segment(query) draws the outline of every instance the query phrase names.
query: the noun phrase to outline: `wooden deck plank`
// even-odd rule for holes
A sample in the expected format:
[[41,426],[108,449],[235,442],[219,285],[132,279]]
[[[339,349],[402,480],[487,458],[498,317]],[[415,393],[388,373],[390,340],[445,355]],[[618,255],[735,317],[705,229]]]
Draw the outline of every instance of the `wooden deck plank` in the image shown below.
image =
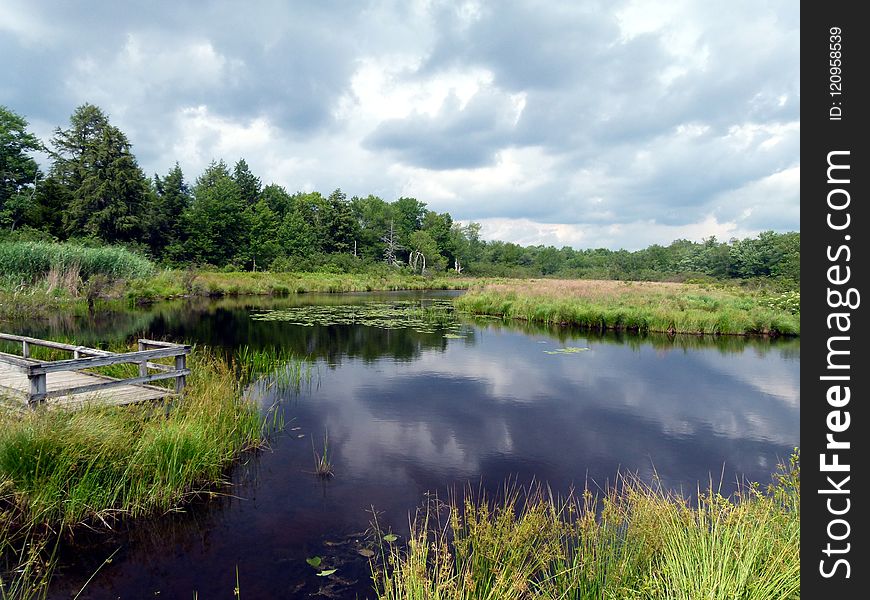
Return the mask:
[[[25,410],[36,405],[73,407],[91,403],[106,404],[125,404],[181,395],[189,371],[186,366],[186,356],[192,350],[189,345],[145,339],[138,339],[139,351],[118,353],[0,332],[0,340],[22,343],[21,355],[0,353],[0,409],[21,407]],[[72,352],[74,358],[48,361],[35,360],[30,355],[31,346],[42,346]],[[130,364],[134,366],[129,377],[113,378],[92,369],[116,364]],[[174,379],[174,389],[155,385],[155,381]],[[175,365],[156,362],[161,359],[173,360]]]
[[[175,395],[173,389],[142,385],[121,385],[112,388],[46,399],[45,405],[68,408],[77,408],[87,404],[95,403],[103,405],[118,405],[155,400]],[[15,404],[19,404],[25,410],[27,406],[26,399],[29,388],[29,382],[25,374],[9,365],[0,363],[0,395],[5,396],[2,403],[5,409],[14,409]],[[98,384],[110,379],[103,376],[72,371],[54,371],[46,374],[46,388],[49,392],[70,388]]]

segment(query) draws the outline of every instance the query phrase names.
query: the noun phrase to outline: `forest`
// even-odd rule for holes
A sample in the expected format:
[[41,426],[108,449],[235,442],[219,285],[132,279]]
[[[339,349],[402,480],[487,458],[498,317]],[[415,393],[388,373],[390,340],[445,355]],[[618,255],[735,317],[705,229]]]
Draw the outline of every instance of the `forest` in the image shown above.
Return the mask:
[[[374,195],[348,197],[340,188],[328,193],[291,191],[275,183],[265,185],[242,157],[231,164],[216,158],[194,181],[186,177],[178,163],[166,173],[147,176],[138,163],[128,138],[96,105],[84,104],[74,110],[66,127],[57,127],[47,144],[29,131],[26,117],[0,105],[0,240],[72,241],[85,246],[116,245],[132,249],[165,266],[242,270],[360,272],[388,265],[423,274],[454,272],[481,276],[590,278],[658,281],[704,279],[766,279],[793,288],[800,282],[800,233],[766,231],[753,238],[720,241],[713,237],[697,241],[679,239],[666,246],[656,244],[637,251],[524,245],[482,239],[479,223],[455,221],[449,213],[430,210],[425,201],[408,197],[386,200]],[[46,173],[40,167],[33,153],[46,153],[51,161]]]

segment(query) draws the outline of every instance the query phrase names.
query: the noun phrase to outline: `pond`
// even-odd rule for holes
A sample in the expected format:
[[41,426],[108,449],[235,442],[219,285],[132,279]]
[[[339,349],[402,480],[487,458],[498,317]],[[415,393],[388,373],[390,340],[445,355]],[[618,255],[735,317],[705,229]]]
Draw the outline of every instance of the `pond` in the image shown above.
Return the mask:
[[[689,493],[712,482],[728,494],[740,479],[767,483],[776,464],[800,444],[799,340],[616,335],[454,317],[444,307],[451,293],[411,292],[386,294],[299,295],[286,298],[238,298],[170,302],[126,313],[18,325],[16,332],[42,337],[71,336],[84,345],[145,336],[222,347],[280,347],[313,360],[311,382],[295,394],[262,384],[253,391],[264,408],[277,404],[286,421],[267,449],[233,469],[234,486],[227,495],[122,531],[77,537],[74,546],[61,548],[61,567],[51,597],[70,598],[97,569],[82,598],[218,598],[232,597],[237,578],[242,598],[326,597],[350,598],[370,596],[364,537],[375,510],[380,525],[404,539],[410,519],[429,491],[443,496],[466,485],[496,492],[507,482],[545,482],[559,495],[588,484],[593,490],[606,486],[622,471]],[[320,450],[326,435],[335,475],[326,481],[314,476],[313,446]],[[337,572],[321,578],[305,559],[318,556]]]

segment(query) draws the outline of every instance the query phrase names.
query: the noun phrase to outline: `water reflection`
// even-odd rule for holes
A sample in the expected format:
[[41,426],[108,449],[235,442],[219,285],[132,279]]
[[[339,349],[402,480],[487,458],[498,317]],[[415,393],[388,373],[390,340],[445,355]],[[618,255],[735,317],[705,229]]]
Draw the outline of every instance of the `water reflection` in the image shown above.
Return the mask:
[[[366,530],[372,506],[382,513],[381,521],[400,532],[427,490],[443,492],[467,482],[497,490],[507,478],[546,481],[558,493],[583,484],[604,485],[620,470],[636,472],[648,480],[656,473],[667,486],[692,490],[700,483],[724,477],[723,491],[730,491],[738,478],[767,481],[777,459],[799,444],[799,340],[614,335],[483,320],[463,320],[459,338],[404,329],[387,330],[349,325],[309,327],[251,319],[251,313],[268,308],[402,298],[429,302],[430,293],[297,296],[281,299],[235,299],[166,303],[120,316],[39,325],[19,323],[19,333],[51,337],[61,333],[82,343],[121,341],[139,336],[184,340],[224,348],[278,346],[312,358],[318,366],[317,382],[296,395],[260,387],[262,403],[282,405],[288,424],[269,449],[235,472],[234,495],[148,527],[106,539],[66,567],[66,578],[57,589],[64,595],[93,572],[93,565],[119,545],[124,548],[89,588],[90,598],[143,597],[160,590],[162,597],[189,597],[194,589],[204,597],[229,596],[238,564],[244,596],[281,597],[318,592],[320,584],[303,559],[336,550],[326,542]],[[336,477],[324,483],[313,476],[312,442],[319,444],[328,430]],[[345,597],[367,596],[364,561],[341,566],[347,577]],[[573,354],[547,354],[565,346],[589,348]]]

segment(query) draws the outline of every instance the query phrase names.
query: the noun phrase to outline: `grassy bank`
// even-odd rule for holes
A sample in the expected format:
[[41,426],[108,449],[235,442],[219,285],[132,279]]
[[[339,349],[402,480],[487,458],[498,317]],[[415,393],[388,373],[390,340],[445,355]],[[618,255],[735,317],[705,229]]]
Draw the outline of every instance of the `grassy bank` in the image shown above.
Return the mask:
[[[189,357],[190,371],[184,397],[167,412],[160,406],[91,407],[79,411],[41,410],[20,416],[0,412],[0,543],[0,581],[6,572],[5,589],[0,589],[0,597],[28,598],[39,591],[50,573],[51,557],[46,555],[56,537],[81,526],[102,528],[119,518],[132,518],[165,512],[202,493],[216,491],[227,481],[228,468],[244,454],[264,443],[267,428],[273,426],[243,394],[244,384],[261,374],[263,367],[277,368],[276,359],[289,366],[288,384],[298,385],[305,372],[292,357],[240,352],[232,362],[196,347]],[[17,588],[17,596],[7,591]]]
[[389,544],[373,573],[380,600],[444,600],[578,598],[696,600],[700,598],[787,599],[800,597],[800,489],[796,461],[779,472],[769,494],[750,486],[733,498],[724,498],[711,488],[692,501],[626,477],[599,502],[590,492],[560,500],[538,488],[525,495],[514,489],[495,502],[469,493],[464,498],[451,500],[446,506],[429,505],[414,524],[407,548]]
[[147,301],[189,295],[286,295],[296,293],[324,292],[328,293],[435,289],[466,289],[477,280],[450,276],[428,277],[407,274],[396,270],[386,270],[373,273],[350,273],[344,274],[322,273],[248,272],[224,272],[165,270],[152,277],[133,281],[125,293],[132,301]]
[[567,324],[600,329],[700,334],[755,334],[800,335],[799,293],[772,294],[764,289],[746,290],[730,285],[717,285],[581,280],[552,280],[546,279],[491,283],[476,287],[455,301],[456,308],[467,313],[553,324]]
[[61,312],[70,314],[85,313],[91,308],[122,309],[125,305],[148,303],[165,299],[196,296],[231,296],[264,295],[283,296],[289,294],[323,292],[327,293],[438,289],[465,289],[484,280],[462,277],[425,277],[398,272],[347,274],[317,273],[224,272],[169,270],[161,270],[146,277],[113,279],[103,278],[82,280],[77,272],[67,275],[59,271],[54,271],[29,283],[21,283],[19,278],[0,277],[0,319],[42,318]]

